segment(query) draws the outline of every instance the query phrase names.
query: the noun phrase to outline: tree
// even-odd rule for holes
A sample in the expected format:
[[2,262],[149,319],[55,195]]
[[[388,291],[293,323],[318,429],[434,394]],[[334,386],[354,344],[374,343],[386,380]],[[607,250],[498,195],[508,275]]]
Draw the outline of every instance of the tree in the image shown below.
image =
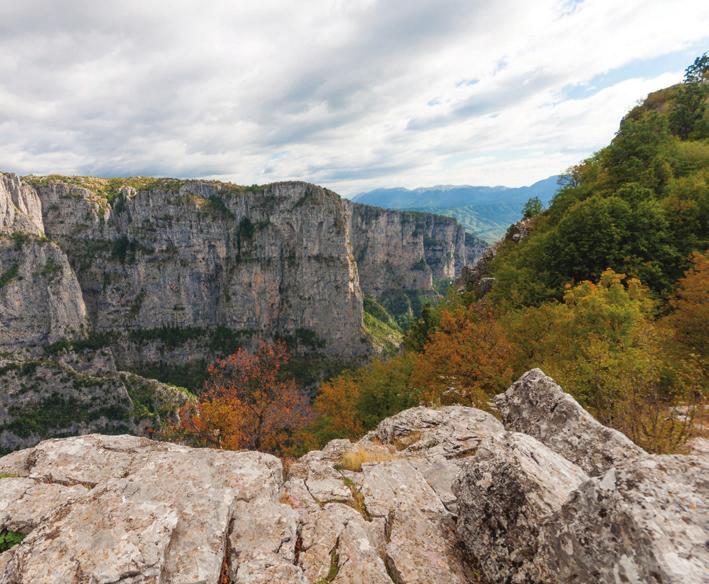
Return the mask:
[[682,87],[678,90],[672,110],[669,116],[670,128],[674,134],[685,140],[693,136],[702,126],[704,122],[704,115],[706,108],[706,97],[709,92],[707,85],[709,78],[709,56],[705,53],[701,56],[696,58],[692,65],[686,68]]
[[443,311],[439,328],[431,337],[422,354],[418,356],[411,380],[412,385],[421,389],[423,399],[432,405],[458,403],[487,409],[490,398],[508,387],[512,380],[512,369],[511,365],[513,349],[500,325],[496,320],[489,306],[482,302],[466,307],[459,307],[451,311]]
[[319,417],[315,430],[320,442],[324,444],[330,440],[337,438],[357,439],[363,432],[363,425],[359,417],[357,406],[360,398],[360,392],[359,387],[351,373],[344,373],[322,385],[314,404],[315,410]]
[[308,397],[298,388],[293,380],[283,378],[282,370],[289,360],[287,345],[282,342],[261,342],[253,353],[243,348],[237,349],[233,354],[210,365],[204,391],[196,402],[186,404],[179,413],[179,425],[171,430],[176,437],[192,444],[227,449],[249,449],[260,450],[283,455],[294,447],[294,435],[304,428],[312,419]]
[[701,56],[697,57],[693,63],[686,68],[684,78],[684,83],[702,83],[707,81],[709,77],[709,55],[704,52]]
[[555,379],[601,422],[619,429],[644,448],[656,452],[672,452],[691,436],[695,416],[702,402],[701,373],[692,359],[669,354],[666,350],[667,335],[653,320],[655,303],[639,280],[606,269],[596,283],[585,281],[575,286],[568,285],[563,303],[550,303],[508,314],[504,322],[510,340],[519,349],[516,374],[533,367],[540,367]]
[[525,204],[523,208],[523,218],[530,218],[540,213],[544,210],[544,206],[542,202],[539,198],[535,196],[530,198]]
[[709,289],[709,252],[701,253],[697,252],[692,255],[692,266],[679,281],[677,290],[673,298],[668,302],[672,311],[659,322],[671,331],[674,348],[684,353],[696,353],[705,363],[708,357],[709,337],[709,301],[707,293]]

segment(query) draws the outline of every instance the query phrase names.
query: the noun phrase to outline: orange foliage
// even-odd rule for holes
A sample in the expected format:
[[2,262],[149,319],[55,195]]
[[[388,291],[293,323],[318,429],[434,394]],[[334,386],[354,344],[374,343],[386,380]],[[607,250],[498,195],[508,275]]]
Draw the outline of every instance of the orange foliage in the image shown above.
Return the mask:
[[495,319],[491,309],[482,303],[466,307],[459,307],[442,313],[439,329],[433,333],[423,352],[418,358],[412,377],[412,385],[422,388],[424,401],[433,404],[447,404],[454,403],[486,408],[489,398],[504,390],[512,382],[512,360],[513,348],[500,324]]
[[671,328],[674,334],[674,339],[680,346],[681,350],[697,353],[701,358],[706,359],[707,344],[709,344],[707,323],[709,322],[709,254],[694,253],[692,259],[694,264],[679,281],[679,285],[676,295],[669,301],[673,312],[663,319],[662,324]]
[[358,384],[349,375],[341,375],[329,382],[323,384],[315,401],[315,409],[318,414],[326,419],[328,427],[337,429],[337,435],[352,439],[358,438],[364,431],[357,409],[360,393]]
[[197,402],[186,404],[179,413],[179,426],[173,430],[182,439],[196,445],[230,449],[251,449],[283,454],[293,448],[294,439],[311,420],[312,416],[308,398],[296,385],[292,379],[283,379],[282,368],[289,360],[287,346],[282,342],[269,343],[261,342],[254,354],[242,348],[210,365],[204,391]]

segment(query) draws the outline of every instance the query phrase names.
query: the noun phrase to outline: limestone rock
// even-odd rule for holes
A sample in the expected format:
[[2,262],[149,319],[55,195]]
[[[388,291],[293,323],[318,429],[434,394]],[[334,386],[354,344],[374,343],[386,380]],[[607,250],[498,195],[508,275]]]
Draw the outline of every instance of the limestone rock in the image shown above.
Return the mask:
[[5,234],[19,232],[40,235],[44,233],[41,202],[35,190],[30,186],[26,184],[16,175],[8,173],[0,173],[0,232]]
[[73,485],[69,486],[56,483],[46,483],[33,479],[9,476],[0,479],[0,531],[12,531],[27,534],[40,524],[44,517],[64,504],[86,495],[88,489],[82,485]]
[[538,530],[543,521],[562,506],[571,492],[587,479],[587,475],[577,466],[557,454],[530,436],[517,433],[509,433],[501,437],[492,437],[482,444],[476,454],[467,462],[453,487],[453,491],[458,497],[457,535],[472,558],[472,562],[490,582],[530,582],[525,570],[536,554]]
[[437,409],[422,407],[411,408],[383,420],[374,431],[371,432],[362,440],[380,442],[391,445],[404,454],[411,455],[418,453],[428,456],[439,455],[446,458],[459,458],[474,454],[481,441],[491,435],[498,435],[504,433],[503,425],[491,415],[478,409],[459,406],[445,406]]
[[645,451],[616,430],[604,426],[597,421],[557,384],[539,369],[533,369],[524,374],[504,393],[496,396],[495,401],[507,429],[531,435],[559,454],[573,462],[592,475],[599,475],[618,463],[645,455]]
[[462,583],[466,581],[462,560],[455,545],[453,517],[448,513],[440,498],[414,466],[404,459],[364,466],[362,493],[369,516],[385,519],[386,539],[386,562],[389,569],[402,584],[408,584],[444,581],[452,583]]
[[5,568],[4,581],[33,584],[70,582],[76,579],[106,582],[116,581],[153,582],[159,578],[172,582],[216,582],[228,553],[228,531],[238,501],[254,502],[262,498],[274,500],[283,481],[280,461],[269,455],[251,452],[240,453],[193,449],[135,438],[86,436],[79,438],[44,442],[34,449],[14,454],[7,465],[31,477],[40,476],[46,481],[63,483],[76,482],[98,483],[88,494],[59,506],[15,548]]
[[557,583],[616,582],[698,584],[706,582],[709,571],[709,550],[706,543],[709,530],[709,462],[705,456],[651,456],[640,459],[627,461],[582,484],[556,513],[541,528],[541,543],[535,563],[539,581]]

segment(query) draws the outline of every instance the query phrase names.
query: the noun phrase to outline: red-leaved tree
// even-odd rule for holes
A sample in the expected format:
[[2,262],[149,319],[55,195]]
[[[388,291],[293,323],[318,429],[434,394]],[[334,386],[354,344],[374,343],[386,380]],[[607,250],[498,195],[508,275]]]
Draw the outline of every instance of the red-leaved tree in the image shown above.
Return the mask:
[[294,447],[294,439],[299,440],[302,431],[312,420],[312,412],[308,397],[296,384],[292,378],[284,378],[283,369],[289,359],[287,346],[283,341],[273,342],[261,342],[254,353],[241,347],[224,359],[218,359],[210,365],[204,391],[197,401],[184,405],[179,414],[179,423],[173,432],[179,438],[194,445],[215,447],[225,449],[249,449],[265,451],[280,455],[288,454]]

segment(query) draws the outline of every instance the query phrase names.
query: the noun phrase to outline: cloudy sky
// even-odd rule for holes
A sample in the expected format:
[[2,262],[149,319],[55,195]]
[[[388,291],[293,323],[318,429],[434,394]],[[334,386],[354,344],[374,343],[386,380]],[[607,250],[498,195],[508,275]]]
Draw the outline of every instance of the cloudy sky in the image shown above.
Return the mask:
[[379,186],[426,186],[438,184],[526,184],[566,169],[609,141],[623,113],[649,92],[680,80],[685,66],[709,47],[709,2],[699,0],[263,0],[0,0],[0,170],[37,174],[137,175],[220,178],[246,184],[303,178],[348,195]]

